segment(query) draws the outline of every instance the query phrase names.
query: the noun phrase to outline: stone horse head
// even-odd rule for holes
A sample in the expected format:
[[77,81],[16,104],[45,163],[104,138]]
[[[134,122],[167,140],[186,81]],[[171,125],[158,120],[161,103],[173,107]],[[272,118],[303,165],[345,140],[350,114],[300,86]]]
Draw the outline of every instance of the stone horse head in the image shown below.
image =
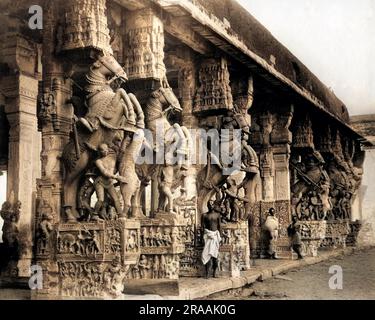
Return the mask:
[[164,119],[165,121],[166,131],[171,125],[167,119],[167,115],[169,111],[181,112],[182,109],[178,100],[172,89],[169,85],[166,80],[163,80],[160,87],[152,92],[146,104],[145,111],[145,115],[147,126],[153,133],[156,129],[155,125],[157,120]]
[[[110,84],[114,79],[120,79],[124,81],[124,82],[128,80],[127,74],[121,66],[113,56],[108,54],[102,54],[97,57],[97,60],[91,65],[90,70],[88,77],[93,77],[97,79],[106,79],[106,84]],[[111,79],[108,81],[109,77]]]

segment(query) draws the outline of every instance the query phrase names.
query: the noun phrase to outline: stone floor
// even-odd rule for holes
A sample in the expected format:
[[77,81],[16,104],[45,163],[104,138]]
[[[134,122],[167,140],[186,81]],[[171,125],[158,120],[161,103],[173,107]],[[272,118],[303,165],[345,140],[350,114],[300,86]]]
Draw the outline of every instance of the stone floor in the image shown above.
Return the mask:
[[[218,294],[209,298],[214,299],[228,299],[251,300],[304,300],[308,299],[317,300],[375,300],[375,248],[367,250],[357,251],[351,254],[329,259],[317,264],[304,267],[300,269],[294,269],[268,279],[262,282],[258,281],[240,292],[224,293]],[[341,266],[343,273],[343,288],[334,290],[329,287],[329,279],[333,276],[329,272],[329,268],[334,265]]]
[[[354,298],[375,298],[375,249],[360,250],[353,248],[321,252],[318,257],[308,257],[303,260],[253,260],[251,269],[242,273],[240,278],[217,278],[213,279],[195,278],[182,278],[178,281],[179,295],[160,295],[154,294],[132,295],[124,295],[122,299],[131,300],[135,299],[142,300],[177,299],[182,300],[205,299],[304,299],[328,299],[337,297],[350,298],[352,294]],[[329,277],[328,270],[329,266],[342,263],[344,274],[348,274],[348,278],[344,278],[344,289],[339,293],[334,293],[333,290],[322,292],[322,286],[329,290],[327,283]],[[30,290],[20,290],[0,289],[0,300],[11,299],[30,299]],[[363,292],[355,289],[367,284],[371,281],[371,292],[367,295]]]

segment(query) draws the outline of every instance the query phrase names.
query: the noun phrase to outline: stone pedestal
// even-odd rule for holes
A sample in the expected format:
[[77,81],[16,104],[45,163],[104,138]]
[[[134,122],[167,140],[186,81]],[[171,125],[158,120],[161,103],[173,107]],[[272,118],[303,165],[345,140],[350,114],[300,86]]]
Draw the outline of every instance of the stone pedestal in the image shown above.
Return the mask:
[[180,254],[184,252],[185,248],[185,229],[183,221],[177,215],[168,213],[163,213],[159,212],[155,218],[148,218],[140,220],[140,243],[141,247],[140,252],[140,259],[127,278],[134,279],[178,279],[179,275],[180,261]]
[[131,267],[137,263],[140,255],[140,222],[132,219],[121,219],[94,223],[68,223],[56,224],[47,247],[54,249],[56,253],[55,258],[47,251],[43,253],[38,250],[38,264],[44,268],[43,290],[38,290],[39,295],[46,294],[50,296],[93,298],[115,298],[121,295],[125,278]]
[[316,257],[318,254],[318,250],[322,242],[326,235],[327,221],[302,221],[298,223],[301,227],[301,236],[303,244],[302,245],[302,252],[304,256],[309,256]]
[[222,225],[222,244],[220,248],[219,259],[219,276],[228,277],[226,276],[235,277],[239,277],[241,272],[250,269],[250,257],[249,234],[247,221],[242,221],[244,222],[230,223]]
[[334,220],[332,221],[327,221],[326,228],[326,232],[324,240],[321,242],[320,247],[323,249],[327,249],[346,248],[346,240],[351,231],[350,222],[346,220]]

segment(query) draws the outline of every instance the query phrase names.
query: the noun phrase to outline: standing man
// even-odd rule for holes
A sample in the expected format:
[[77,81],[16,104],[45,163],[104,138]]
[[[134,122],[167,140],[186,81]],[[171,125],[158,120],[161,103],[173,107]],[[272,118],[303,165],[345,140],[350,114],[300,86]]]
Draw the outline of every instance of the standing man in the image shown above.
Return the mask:
[[265,222],[264,227],[265,230],[268,234],[268,238],[269,240],[267,253],[269,258],[272,259],[277,259],[276,254],[276,242],[278,238],[278,232],[279,224],[278,220],[275,216],[275,209],[270,207],[267,218]]
[[212,265],[213,277],[216,278],[216,272],[218,265],[218,257],[220,245],[221,237],[221,211],[220,204],[216,203],[215,202],[212,206],[209,202],[208,206],[209,212],[204,214],[203,213],[201,223],[202,228],[204,243],[204,248],[202,254],[202,261],[205,266],[205,277],[208,278],[209,270],[209,266]]

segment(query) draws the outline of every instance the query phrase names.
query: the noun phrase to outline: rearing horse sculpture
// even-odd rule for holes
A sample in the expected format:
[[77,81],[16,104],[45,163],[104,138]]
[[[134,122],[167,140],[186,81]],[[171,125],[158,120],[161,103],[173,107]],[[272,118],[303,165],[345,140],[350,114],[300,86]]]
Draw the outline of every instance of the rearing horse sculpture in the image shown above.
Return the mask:
[[127,132],[136,132],[137,128],[144,128],[144,120],[142,108],[133,94],[127,94],[121,87],[115,91],[109,85],[116,79],[127,80],[126,73],[112,55],[106,55],[100,57],[90,68],[87,78],[88,86],[85,88],[88,93],[86,97],[86,101],[88,108],[88,112],[84,118],[80,118],[77,122],[78,126],[74,132],[74,137],[64,149],[62,159],[65,168],[64,187],[64,208],[68,221],[75,221],[77,216],[77,193],[80,181],[82,177],[89,165],[94,159],[98,147],[102,144],[111,145],[116,135],[121,130]]
[[173,199],[172,188],[175,176],[175,171],[188,166],[189,148],[191,140],[190,133],[187,128],[176,123],[172,125],[167,118],[170,111],[181,112],[182,109],[177,98],[174,94],[172,89],[165,79],[161,84],[160,88],[152,92],[148,100],[144,109],[146,126],[152,133],[154,142],[154,150],[157,154],[161,147],[164,151],[163,155],[164,157],[163,163],[158,169],[159,183],[159,197],[155,206],[161,211],[165,211],[172,212],[173,208]]

